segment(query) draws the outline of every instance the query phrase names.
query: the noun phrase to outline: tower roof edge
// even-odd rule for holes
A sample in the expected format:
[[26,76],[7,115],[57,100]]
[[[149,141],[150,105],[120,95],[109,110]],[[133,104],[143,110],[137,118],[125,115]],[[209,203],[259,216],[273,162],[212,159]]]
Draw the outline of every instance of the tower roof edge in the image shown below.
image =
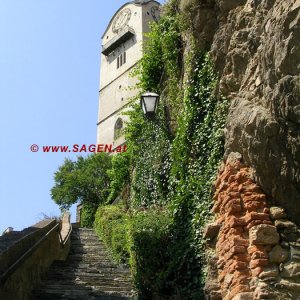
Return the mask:
[[154,0],[133,0],[135,1],[130,1],[122,5],[116,12],[111,19],[109,23],[101,37],[102,40],[105,35],[112,22],[112,21],[114,18],[118,13],[120,11],[126,6],[130,4],[144,5],[150,2],[155,2],[159,5],[161,5],[158,1]]

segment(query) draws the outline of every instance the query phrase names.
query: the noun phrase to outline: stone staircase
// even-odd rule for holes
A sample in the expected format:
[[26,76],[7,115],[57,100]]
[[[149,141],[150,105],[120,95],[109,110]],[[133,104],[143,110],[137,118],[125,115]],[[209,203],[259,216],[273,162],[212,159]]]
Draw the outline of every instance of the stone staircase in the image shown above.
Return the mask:
[[131,280],[128,270],[113,263],[110,257],[105,250],[104,244],[99,239],[92,229],[79,228],[73,230],[71,237],[71,247],[69,255],[66,261],[57,261],[53,263],[42,282],[40,286],[33,291],[31,300],[87,300],[91,299],[98,300],[111,300],[134,299]]

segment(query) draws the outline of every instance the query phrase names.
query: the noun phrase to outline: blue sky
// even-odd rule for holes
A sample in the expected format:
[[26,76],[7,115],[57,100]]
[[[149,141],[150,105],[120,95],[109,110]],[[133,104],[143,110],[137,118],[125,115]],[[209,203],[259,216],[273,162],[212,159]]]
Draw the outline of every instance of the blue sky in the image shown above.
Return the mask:
[[[100,0],[50,0],[46,1],[30,0],[0,0],[0,168],[0,235],[5,228],[11,226],[18,230],[36,223],[41,217],[41,213],[51,216],[60,215],[59,209],[51,199],[49,191],[53,184],[53,175],[66,156],[62,153],[31,153],[30,148],[31,144],[44,145],[60,145],[91,144],[96,142],[96,124],[97,120],[101,37],[110,19],[118,8],[128,1],[116,0],[112,1]],[[74,158],[77,155],[70,153],[67,157]],[[74,207],[71,211],[74,216]]]

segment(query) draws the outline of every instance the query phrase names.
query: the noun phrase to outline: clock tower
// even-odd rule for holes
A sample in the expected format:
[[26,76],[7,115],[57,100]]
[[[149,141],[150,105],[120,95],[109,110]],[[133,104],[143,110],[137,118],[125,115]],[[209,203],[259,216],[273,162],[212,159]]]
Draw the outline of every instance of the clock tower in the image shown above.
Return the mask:
[[125,144],[123,130],[128,117],[122,114],[129,108],[128,105],[130,98],[136,95],[137,91],[133,87],[137,84],[137,79],[130,76],[131,72],[143,55],[143,44],[145,40],[144,34],[149,31],[149,23],[158,20],[160,11],[159,9],[160,5],[157,1],[151,0],[136,0],[125,4],[116,12],[110,21],[102,37],[102,44],[100,74],[99,108],[98,112],[97,133],[97,144],[109,144],[114,149],[119,146]]

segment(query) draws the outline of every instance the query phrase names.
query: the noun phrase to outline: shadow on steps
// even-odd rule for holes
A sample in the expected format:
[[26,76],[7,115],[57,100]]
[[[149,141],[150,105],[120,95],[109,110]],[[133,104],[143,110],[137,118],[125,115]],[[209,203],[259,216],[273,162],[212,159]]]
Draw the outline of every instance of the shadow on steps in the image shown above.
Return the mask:
[[92,229],[80,228],[74,228],[71,237],[71,249],[66,261],[58,261],[54,262],[38,287],[33,291],[31,300],[90,300],[88,299],[107,300],[136,299],[131,280],[130,274],[128,269],[119,266],[113,263],[103,244],[99,239]]

